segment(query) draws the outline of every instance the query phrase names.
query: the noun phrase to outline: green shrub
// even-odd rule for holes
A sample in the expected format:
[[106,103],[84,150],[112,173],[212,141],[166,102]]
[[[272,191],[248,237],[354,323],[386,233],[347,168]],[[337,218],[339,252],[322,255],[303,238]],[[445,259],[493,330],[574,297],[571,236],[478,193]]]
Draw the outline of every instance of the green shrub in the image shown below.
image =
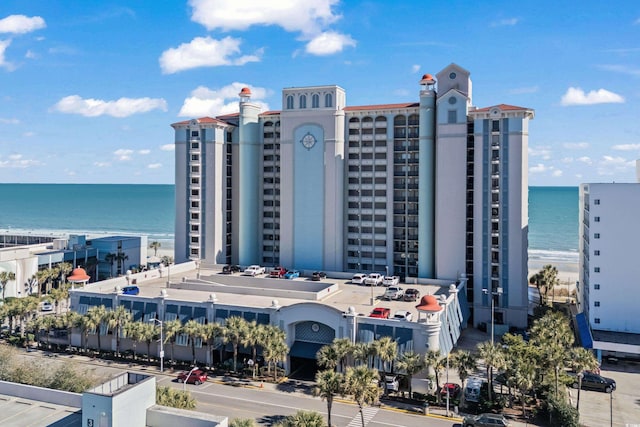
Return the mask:
[[191,410],[196,408],[196,402],[189,392],[175,389],[169,387],[157,386],[156,391],[156,404],[181,409],[186,409]]
[[579,427],[579,415],[577,410],[571,405],[569,403],[564,395],[559,396],[557,399],[551,393],[545,402],[544,407],[545,415],[551,419],[551,425],[557,425],[565,427]]

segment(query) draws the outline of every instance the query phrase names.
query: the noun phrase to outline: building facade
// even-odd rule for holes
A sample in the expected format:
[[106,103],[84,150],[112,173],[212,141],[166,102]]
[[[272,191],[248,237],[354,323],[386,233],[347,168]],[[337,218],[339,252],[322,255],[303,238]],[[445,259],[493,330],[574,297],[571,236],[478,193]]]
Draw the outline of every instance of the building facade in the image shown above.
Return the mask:
[[490,296],[495,298],[495,321],[520,327],[527,325],[527,164],[528,122],[535,115],[531,109],[505,105],[479,109],[473,106],[470,72],[452,63],[435,76],[427,74],[421,79],[418,102],[360,106],[347,106],[345,90],[338,86],[289,87],[282,92],[282,110],[261,112],[246,87],[240,92],[240,114],[174,123],[176,153],[176,263],[192,259],[208,264],[257,264],[334,272],[377,272],[409,278],[456,278],[465,273],[470,282],[468,298],[474,312],[474,324],[491,319]]

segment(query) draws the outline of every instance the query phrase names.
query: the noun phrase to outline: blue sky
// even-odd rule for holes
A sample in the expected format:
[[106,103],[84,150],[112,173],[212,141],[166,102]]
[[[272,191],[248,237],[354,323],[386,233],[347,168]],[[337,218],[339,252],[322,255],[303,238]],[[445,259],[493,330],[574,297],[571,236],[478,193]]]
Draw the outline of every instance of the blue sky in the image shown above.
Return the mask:
[[629,182],[635,180],[635,161],[640,155],[640,1],[616,1],[616,7],[603,7],[602,1],[436,1],[234,0],[114,0],[1,0],[0,5],[0,182],[103,183],[174,183],[171,122],[237,111],[237,94],[243,85],[252,88],[253,98],[267,109],[281,109],[281,91],[283,87],[336,84],[346,89],[348,106],[417,101],[421,75],[439,71],[453,61],[471,72],[474,106],[483,107],[504,103],[535,109],[536,117],[530,124],[529,185],[577,185],[582,182]]

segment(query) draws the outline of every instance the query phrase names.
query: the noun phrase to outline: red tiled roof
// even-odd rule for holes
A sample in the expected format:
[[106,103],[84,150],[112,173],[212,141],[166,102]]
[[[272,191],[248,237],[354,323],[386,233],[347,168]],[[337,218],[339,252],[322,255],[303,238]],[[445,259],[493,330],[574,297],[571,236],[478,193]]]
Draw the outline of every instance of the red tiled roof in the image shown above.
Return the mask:
[[419,103],[413,102],[411,103],[384,104],[377,105],[355,106],[349,107],[345,107],[343,111],[353,111],[372,110],[391,109],[412,108],[419,107]]
[[503,111],[525,110],[529,110],[529,108],[510,105],[504,104],[500,104],[498,105],[489,107],[479,108],[475,109],[470,112],[483,112],[491,110],[493,108],[497,108]]
[[276,115],[281,114],[282,111],[280,110],[271,110],[258,114],[261,116]]
[[[217,118],[206,117],[202,117],[195,120],[199,123],[204,124],[224,123],[223,121]],[[182,122],[173,123],[171,126],[187,125],[192,121],[190,120],[180,121]],[[223,117],[228,117],[232,115],[228,115],[226,116],[220,116]]]

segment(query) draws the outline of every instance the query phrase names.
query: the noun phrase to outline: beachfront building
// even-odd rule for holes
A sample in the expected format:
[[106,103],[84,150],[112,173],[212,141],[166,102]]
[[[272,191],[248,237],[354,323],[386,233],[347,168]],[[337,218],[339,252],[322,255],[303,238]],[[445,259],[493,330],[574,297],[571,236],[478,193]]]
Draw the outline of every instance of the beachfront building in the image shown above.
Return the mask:
[[[640,290],[636,283],[636,278],[640,276],[640,265],[637,261],[637,246],[640,239],[640,227],[637,222],[640,217],[640,179],[637,183],[590,183],[580,185],[580,254],[578,292],[578,319],[583,345],[593,348],[599,352],[640,354],[640,320],[637,315],[636,303],[640,296]],[[590,326],[592,337],[588,334]]]
[[282,92],[282,110],[263,111],[252,101],[250,88],[241,89],[239,113],[213,118],[206,117],[175,123],[176,204],[175,261],[198,260],[207,265],[229,264],[278,266],[330,272],[375,272],[401,276],[403,280],[453,279],[465,274],[469,280],[468,297],[472,304],[474,324],[489,322],[494,297],[495,323],[520,327],[527,325],[527,226],[528,220],[527,165],[528,123],[535,116],[531,109],[502,104],[487,108],[476,108],[473,104],[470,72],[453,63],[435,75],[424,74],[414,102],[349,107],[345,89],[336,85],[285,88]]

